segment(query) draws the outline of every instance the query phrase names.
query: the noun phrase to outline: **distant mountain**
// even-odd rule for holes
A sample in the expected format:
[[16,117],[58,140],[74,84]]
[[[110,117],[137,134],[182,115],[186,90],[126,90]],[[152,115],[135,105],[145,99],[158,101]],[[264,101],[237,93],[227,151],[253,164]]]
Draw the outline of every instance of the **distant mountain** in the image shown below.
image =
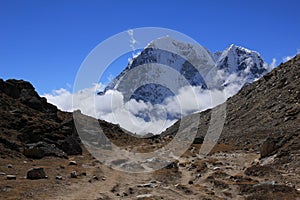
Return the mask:
[[[145,47],[145,48],[139,55],[132,59],[126,68],[106,87],[104,93],[108,90],[115,89],[123,93],[128,100],[132,98],[155,104],[161,103],[164,99],[177,93],[179,88],[186,85],[199,86],[206,90],[208,88],[202,75],[208,67],[213,67],[214,63],[213,59],[210,56],[206,49],[200,46],[177,41],[169,37],[164,37],[153,41]],[[127,97],[126,95],[134,89],[135,91],[132,95]],[[194,61],[194,63],[187,62],[190,60]],[[197,62],[197,66],[193,64]],[[170,67],[169,69],[164,66]]]
[[249,79],[255,79],[260,77],[267,72],[267,68],[268,69],[266,64],[263,60],[258,52],[246,49],[247,48],[240,47],[232,44],[232,45],[220,54],[220,52],[216,52],[214,58],[217,58],[216,63],[217,68],[220,70],[224,70],[230,74],[234,73],[238,73],[238,75],[243,75],[247,77]]
[[218,70],[223,70],[228,77],[233,74],[235,74],[240,78],[235,80],[225,80],[223,84],[230,81],[232,83],[241,80],[247,83],[251,83],[265,74],[269,71],[269,67],[264,61],[258,52],[246,49],[247,48],[240,47],[232,44],[231,46],[222,52],[215,52],[214,57],[216,62],[215,66],[216,66]]
[[[119,90],[124,96],[126,101],[132,99],[141,100],[155,104],[160,104],[168,97],[177,94],[178,89],[186,85],[198,86],[204,89],[221,89],[225,85],[236,83],[241,85],[252,82],[263,75],[268,72],[268,66],[257,52],[249,50],[245,48],[232,45],[222,52],[211,53],[208,49],[196,44],[192,44],[178,41],[170,37],[162,37],[150,42],[140,54],[132,59],[127,66],[100,94],[104,94],[107,90]],[[187,81],[182,80],[183,78]]]

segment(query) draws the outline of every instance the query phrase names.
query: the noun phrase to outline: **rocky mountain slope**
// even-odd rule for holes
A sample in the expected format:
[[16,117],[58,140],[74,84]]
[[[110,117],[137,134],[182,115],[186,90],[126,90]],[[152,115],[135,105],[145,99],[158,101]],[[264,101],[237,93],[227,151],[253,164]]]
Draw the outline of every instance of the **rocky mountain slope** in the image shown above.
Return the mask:
[[[47,103],[46,99],[39,96],[32,85],[28,82],[19,80],[10,79],[6,81],[0,80],[0,94],[1,116],[0,122],[1,132],[0,139],[1,157],[6,157],[14,154],[18,155],[22,153],[28,157],[39,158],[52,155],[60,157],[66,157],[69,155],[81,154],[82,151],[72,118],[72,114],[59,111],[54,105]],[[11,150],[13,154],[9,153]]]
[[[226,105],[226,118],[223,130],[218,140],[218,144],[229,144],[242,151],[247,152],[260,152],[260,159],[254,162],[245,169],[244,174],[258,177],[262,177],[268,180],[273,180],[273,185],[277,183],[282,185],[291,184],[290,180],[287,180],[289,176],[295,176],[293,184],[299,185],[299,181],[300,167],[300,103],[299,77],[300,71],[300,55],[297,55],[295,58],[279,66],[252,84],[245,87],[237,94],[227,100]],[[207,132],[210,122],[212,110],[207,110],[198,115],[194,113],[194,117],[199,117],[198,138],[202,140]],[[173,136],[178,130],[179,126],[189,126],[190,121],[183,119],[162,133],[162,137]],[[257,190],[253,187],[250,191],[252,191],[251,199],[260,199],[263,194],[256,194]],[[279,198],[275,196],[269,195],[268,199]],[[270,191],[266,187],[265,192]]]
[[[259,143],[268,136],[275,136],[282,137],[291,134],[297,134],[299,132],[300,94],[299,88],[300,54],[293,59],[279,66],[252,84],[244,87],[239,93],[230,98],[226,102],[226,118],[223,131],[220,139],[224,142],[233,142],[238,146],[257,149],[257,143]],[[210,109],[200,113],[200,121],[198,129],[198,136],[204,136],[208,127],[211,113],[211,109]],[[167,135],[177,131],[175,131],[181,121],[179,121],[172,127],[171,127],[161,135]]]

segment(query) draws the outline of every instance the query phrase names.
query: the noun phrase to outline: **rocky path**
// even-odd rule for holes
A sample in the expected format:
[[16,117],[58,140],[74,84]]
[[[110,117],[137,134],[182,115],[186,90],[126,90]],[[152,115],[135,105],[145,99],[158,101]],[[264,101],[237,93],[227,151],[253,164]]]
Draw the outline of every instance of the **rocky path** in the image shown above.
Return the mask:
[[[24,160],[0,160],[0,172],[8,174],[16,174],[16,180],[6,180],[5,175],[1,175],[0,187],[1,193],[1,199],[58,199],[62,200],[69,199],[81,200],[90,199],[104,200],[113,199],[202,199],[259,199],[259,195],[265,195],[267,199],[295,199],[300,197],[299,190],[300,186],[297,180],[299,180],[299,175],[285,172],[275,171],[262,164],[268,161],[259,161],[259,154],[255,152],[249,152],[240,150],[227,152],[223,151],[217,152],[205,157],[200,157],[192,152],[188,152],[175,162],[167,167],[151,173],[127,173],[115,170],[103,165],[98,160],[94,159],[86,152],[81,156],[73,156],[68,159],[49,157],[38,160],[32,160],[28,159]],[[24,177],[28,168],[37,167],[43,167],[49,179],[29,180]],[[76,172],[77,178],[71,178],[71,172]],[[12,166],[8,169],[8,161]],[[62,179],[56,179],[60,175]]]

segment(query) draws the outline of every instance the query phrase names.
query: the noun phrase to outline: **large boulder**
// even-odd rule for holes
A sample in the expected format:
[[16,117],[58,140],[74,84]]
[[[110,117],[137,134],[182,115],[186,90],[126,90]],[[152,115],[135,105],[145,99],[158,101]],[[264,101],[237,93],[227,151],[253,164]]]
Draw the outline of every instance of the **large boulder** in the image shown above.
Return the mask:
[[40,179],[49,178],[46,176],[46,172],[45,174],[44,168],[38,167],[30,169],[27,173],[27,179],[36,180],[36,179]]
[[45,142],[36,142],[38,143],[27,144],[25,145],[23,153],[26,157],[39,159],[44,157],[47,156],[54,156],[59,157],[66,158],[67,156],[65,152],[58,148],[57,148],[55,144],[49,144]]
[[264,140],[260,147],[260,154],[261,158],[267,157],[270,156],[275,153],[275,151],[278,147],[277,148],[277,143],[276,139],[269,137],[265,140]]

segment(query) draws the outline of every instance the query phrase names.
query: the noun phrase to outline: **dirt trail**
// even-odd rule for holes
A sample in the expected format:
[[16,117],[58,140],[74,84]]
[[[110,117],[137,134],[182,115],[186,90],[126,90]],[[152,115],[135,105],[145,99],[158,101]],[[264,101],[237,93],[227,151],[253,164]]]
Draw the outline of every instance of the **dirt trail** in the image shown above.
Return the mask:
[[[268,173],[266,176],[258,176],[254,173],[260,173],[259,165],[257,165],[259,154],[254,152],[240,151],[221,151],[208,156],[201,158],[191,152],[189,152],[181,157],[175,164],[151,173],[128,173],[115,170],[103,165],[86,152],[81,156],[74,156],[67,159],[50,157],[38,160],[22,159],[0,160],[0,171],[9,174],[17,174],[17,180],[7,180],[1,175],[0,187],[1,193],[0,199],[41,199],[74,200],[96,200],[123,199],[127,200],[136,199],[206,199],[245,199],[245,197],[254,195],[251,188],[260,189],[263,196],[265,194],[271,195],[267,191],[284,191],[284,193],[273,193],[281,197],[288,197],[295,200],[297,195],[293,188],[300,188],[299,179],[298,175],[291,176],[293,173],[282,176],[276,170],[273,174],[271,169],[266,169]],[[38,180],[28,180],[23,177],[26,175],[26,170],[35,166],[43,166],[49,178]],[[258,166],[258,169],[249,175],[245,175],[245,171],[254,166]],[[77,178],[70,178],[70,172],[75,171],[79,174]],[[281,186],[287,184],[287,181],[295,185],[293,187]],[[55,180],[56,175],[61,175],[64,180]],[[69,165],[69,161],[76,161],[77,165]],[[13,168],[7,168],[8,163],[12,164]],[[293,196],[286,196],[290,194]]]
[[[226,195],[229,196],[238,198],[239,189],[234,183],[229,183],[227,188],[218,188],[214,182],[210,182],[210,177],[215,177],[215,174],[221,173],[228,174],[227,177],[239,175],[243,175],[244,168],[251,166],[249,165],[259,156],[255,153],[250,154],[238,153],[222,153],[201,159],[206,163],[207,167],[205,171],[198,173],[193,169],[193,164],[201,161],[198,157],[180,158],[178,164],[179,165],[178,169],[169,169],[181,176],[175,178],[171,176],[174,175],[169,173],[164,169],[160,170],[162,174],[152,173],[145,173],[133,174],[117,171],[100,165],[106,181],[101,180],[88,183],[89,177],[82,178],[75,184],[70,185],[60,191],[52,197],[56,199],[143,199],[138,197],[141,195],[149,195],[149,199],[155,199],[158,197],[165,199],[197,199],[207,197],[207,198],[212,197],[216,199],[226,198]],[[93,168],[90,168],[87,174],[93,174]],[[161,176],[157,179],[158,175]]]

